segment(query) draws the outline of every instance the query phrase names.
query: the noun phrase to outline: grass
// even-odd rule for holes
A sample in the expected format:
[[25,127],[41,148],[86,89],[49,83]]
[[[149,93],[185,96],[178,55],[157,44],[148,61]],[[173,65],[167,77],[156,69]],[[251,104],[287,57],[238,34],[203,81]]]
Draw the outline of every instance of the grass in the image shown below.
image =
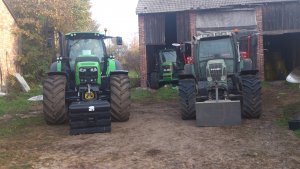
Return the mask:
[[169,87],[163,87],[155,91],[154,90],[140,89],[141,88],[132,89],[131,94],[131,99],[134,101],[161,101],[165,100],[176,99],[178,95],[178,91],[177,88]]
[[265,81],[261,81],[261,84],[262,88],[266,88],[264,89],[270,88],[270,84],[269,83]]
[[289,89],[295,90],[299,90],[300,87],[299,84],[289,83],[290,82],[285,82],[285,83]]
[[178,95],[178,91],[177,88],[167,87],[163,87],[158,90],[157,91],[157,92],[155,96],[157,100],[163,100],[176,99]]
[[142,100],[151,98],[151,93],[150,91],[145,89],[141,89],[135,88],[136,89],[132,89],[131,92],[131,99],[134,101],[140,101]]
[[26,132],[26,127],[40,125],[45,123],[41,115],[36,117],[26,118],[15,118],[11,120],[0,124],[0,138],[5,138],[10,137]]
[[128,75],[130,79],[131,78],[139,78],[139,74],[137,72],[133,71],[129,71]]
[[20,113],[29,112],[27,111],[32,111],[32,107],[33,108],[40,104],[39,102],[32,102],[28,101],[29,98],[33,96],[39,95],[42,93],[42,89],[39,87],[34,87],[30,92],[26,93],[15,92],[11,93],[7,96],[3,97],[0,98],[0,117],[4,115],[5,114],[9,114],[14,115]]
[[[283,117],[277,120],[276,123],[278,126],[283,127],[288,127],[288,123],[295,114],[295,113],[300,112],[300,102],[296,102],[298,103],[291,104],[284,107],[283,112]],[[295,135],[299,138],[300,138],[300,130],[296,130],[295,132],[294,130]]]
[[0,117],[4,115],[11,115],[12,118],[10,118],[6,120],[2,120],[0,124],[0,138],[5,138],[10,137],[23,132],[25,131],[27,126],[39,124],[43,122],[42,117],[21,118],[16,115],[18,114],[27,113],[31,111],[36,111],[37,107],[42,103],[38,102],[32,102],[28,101],[29,98],[33,96],[39,95],[43,92],[42,91],[41,87],[35,86],[37,87],[33,87],[31,91],[27,93],[25,92],[12,92],[8,95],[0,98]]

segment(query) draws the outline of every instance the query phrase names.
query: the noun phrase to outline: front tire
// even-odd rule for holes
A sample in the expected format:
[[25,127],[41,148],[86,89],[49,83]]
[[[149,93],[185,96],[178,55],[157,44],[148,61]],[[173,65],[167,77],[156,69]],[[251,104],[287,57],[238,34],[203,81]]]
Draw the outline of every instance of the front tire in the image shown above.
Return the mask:
[[261,116],[262,112],[262,105],[261,88],[261,84],[259,78],[255,75],[245,75],[241,77],[242,79],[242,92],[243,96],[242,105],[242,116],[246,118],[258,118]]
[[112,121],[120,122],[124,122],[129,120],[130,113],[129,109],[131,104],[130,95],[130,84],[128,75],[120,74],[118,75],[111,75],[110,79],[111,97],[111,105]]
[[158,89],[159,87],[159,82],[158,73],[156,72],[152,72],[150,75],[150,85],[151,89]]
[[179,81],[179,93],[181,109],[181,116],[183,120],[191,120],[196,118],[196,111],[195,107],[196,99],[196,93],[195,80],[193,79],[184,79]]
[[43,85],[43,111],[45,120],[49,125],[61,124],[65,123],[67,120],[67,109],[65,101],[65,99],[66,77],[62,75],[51,75],[53,76],[48,76]]

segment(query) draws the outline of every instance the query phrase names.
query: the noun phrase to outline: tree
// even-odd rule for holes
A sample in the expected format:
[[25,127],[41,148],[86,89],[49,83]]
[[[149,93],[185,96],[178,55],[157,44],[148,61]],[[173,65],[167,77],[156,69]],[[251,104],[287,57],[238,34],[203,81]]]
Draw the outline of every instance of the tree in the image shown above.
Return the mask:
[[138,39],[139,38],[135,37],[129,46],[127,55],[126,55],[124,59],[125,59],[125,65],[128,69],[133,71],[137,73],[140,78],[140,57],[139,46]]
[[17,23],[20,29],[17,33],[22,39],[22,54],[19,58],[18,62],[22,69],[24,75],[32,80],[40,80],[48,69],[55,52],[54,50],[48,49],[46,44],[49,33],[52,34],[57,31],[67,32],[76,31],[95,31],[98,29],[98,25],[91,19],[90,8],[90,4],[88,0],[63,0],[65,1],[57,0],[12,0],[8,2],[14,14],[17,18]]

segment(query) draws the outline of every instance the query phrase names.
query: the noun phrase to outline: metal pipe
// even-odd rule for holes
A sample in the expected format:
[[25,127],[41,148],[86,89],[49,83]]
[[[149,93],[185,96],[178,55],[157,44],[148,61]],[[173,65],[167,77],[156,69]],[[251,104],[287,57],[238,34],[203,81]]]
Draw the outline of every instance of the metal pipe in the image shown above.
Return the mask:
[[215,83],[215,87],[216,99],[217,104],[219,102],[218,89],[218,82]]
[[251,37],[249,33],[248,38],[248,58],[252,58],[250,56],[251,48],[250,50],[251,46]]

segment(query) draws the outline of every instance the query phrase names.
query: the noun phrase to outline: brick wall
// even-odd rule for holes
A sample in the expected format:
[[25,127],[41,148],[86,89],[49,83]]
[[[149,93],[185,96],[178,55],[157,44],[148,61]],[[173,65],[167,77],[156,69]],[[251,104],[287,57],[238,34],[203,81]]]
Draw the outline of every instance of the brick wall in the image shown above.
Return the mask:
[[147,63],[146,48],[145,39],[145,35],[144,31],[145,31],[144,17],[143,15],[139,15],[138,17],[139,35],[139,41],[140,55],[141,55],[140,59],[140,63],[141,79],[141,86],[142,88],[146,88],[147,86]]
[[261,7],[257,7],[256,10],[257,29],[257,30],[259,34],[258,37],[257,54],[257,67],[259,71],[259,75],[262,81],[263,79],[264,81],[264,52],[263,35],[263,26],[262,13],[262,9]]
[[[197,15],[196,11],[190,11],[189,15],[190,19],[189,17],[190,23],[190,29],[191,29],[190,31],[191,35],[189,36],[191,36],[191,40],[192,40],[194,35],[195,37],[197,33],[196,27],[196,23]],[[194,45],[192,45],[192,50],[191,48],[192,52],[192,56],[196,56],[195,55]]]
[[[0,91],[5,91],[5,89],[6,79],[9,74],[13,74],[16,73],[16,69],[15,62],[18,52],[18,39],[14,34],[15,30],[16,31],[17,27],[16,23],[13,17],[2,0],[0,0],[0,12],[1,10],[0,17],[0,66],[1,70],[0,75]],[[2,76],[2,83],[1,80],[1,74]]]

